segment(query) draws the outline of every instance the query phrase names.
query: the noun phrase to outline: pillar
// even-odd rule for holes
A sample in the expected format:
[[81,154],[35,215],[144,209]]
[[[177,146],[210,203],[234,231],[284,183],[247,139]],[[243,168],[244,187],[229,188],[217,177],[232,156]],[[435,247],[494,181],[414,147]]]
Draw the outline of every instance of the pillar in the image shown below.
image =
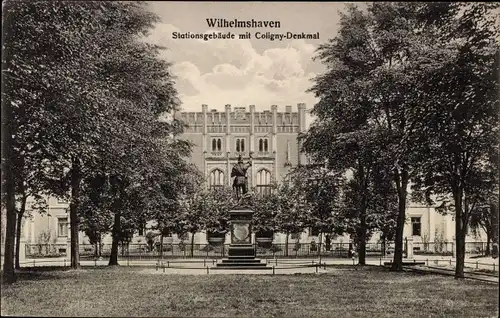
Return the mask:
[[[250,115],[250,132],[249,136],[250,150],[253,153],[255,150],[255,137],[254,133],[255,129],[255,121],[254,117],[255,113],[255,105],[249,105]],[[251,169],[250,184],[248,185],[252,188],[256,186],[255,176],[256,172],[255,169],[256,169],[254,164],[252,164]]]
[[[208,105],[206,104],[202,104],[202,117],[203,123],[202,132],[202,144],[203,166],[203,176],[207,176],[208,171],[207,170],[207,165],[206,161],[207,151],[212,150],[210,149],[206,149],[210,147],[211,143],[208,139],[207,132],[208,134],[208,128],[207,126],[208,118],[207,114],[208,110]],[[209,146],[207,147],[207,143]],[[205,182],[205,186],[206,188],[206,184]]]
[[71,259],[71,239],[70,230],[71,232],[69,217],[68,220],[68,232],[67,243],[66,256],[65,258],[69,260]]
[[[271,106],[272,116],[272,132],[273,136],[275,136],[277,132],[277,105],[273,105]],[[273,145],[273,149],[276,150],[276,148],[274,144]]]
[[203,142],[203,151],[206,151],[206,136],[208,131],[207,130],[207,117],[208,105],[204,104],[202,106],[202,110],[203,130],[203,137],[204,135]]
[[278,171],[277,156],[277,109],[277,105],[273,105],[271,106],[272,116],[272,151],[273,155],[274,171],[273,175],[270,180],[277,180]]
[[249,145],[249,151],[254,153],[255,149],[254,130],[255,123],[254,122],[255,105],[249,105],[250,115],[250,130],[249,132],[250,136]]
[[226,119],[226,132],[225,136],[226,152],[226,177],[227,175],[226,180],[228,186],[231,186],[231,180],[230,176],[231,168],[230,164],[231,144],[230,136],[231,132],[230,123],[231,105],[226,103],[225,107]]
[[[230,127],[230,120],[231,106],[230,104],[226,104],[225,106],[226,120],[226,136],[229,136],[231,132]],[[226,147],[227,151],[230,151],[229,145],[228,143]]]
[[306,104],[304,103],[299,103],[297,104],[298,112],[298,116],[299,132],[305,132],[306,129],[305,124],[305,120]]
[[[299,103],[297,104],[298,112],[298,117],[299,133],[301,133],[306,131],[305,118],[306,108],[306,104],[304,103]],[[301,145],[297,140],[298,152],[298,165],[305,164],[306,162],[305,155],[301,150]]]
[[21,238],[20,243],[19,241],[20,246],[19,251],[19,261],[21,265],[26,259],[26,249],[27,243],[25,238]]
[[413,251],[413,237],[411,236],[410,235],[407,239],[407,257],[408,259],[412,259],[414,258]]

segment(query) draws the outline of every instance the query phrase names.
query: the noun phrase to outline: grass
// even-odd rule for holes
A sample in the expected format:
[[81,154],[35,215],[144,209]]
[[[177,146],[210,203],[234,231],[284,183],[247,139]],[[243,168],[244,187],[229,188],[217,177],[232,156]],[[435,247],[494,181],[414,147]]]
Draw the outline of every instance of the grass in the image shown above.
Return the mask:
[[325,274],[279,275],[164,275],[152,269],[121,267],[58,271],[41,271],[22,274],[18,282],[12,286],[2,286],[1,315],[32,316],[157,316],[296,317],[413,317],[431,316],[450,317],[498,317],[498,285],[466,280],[455,280],[449,277],[389,272],[376,266],[355,270],[344,267],[334,268]]

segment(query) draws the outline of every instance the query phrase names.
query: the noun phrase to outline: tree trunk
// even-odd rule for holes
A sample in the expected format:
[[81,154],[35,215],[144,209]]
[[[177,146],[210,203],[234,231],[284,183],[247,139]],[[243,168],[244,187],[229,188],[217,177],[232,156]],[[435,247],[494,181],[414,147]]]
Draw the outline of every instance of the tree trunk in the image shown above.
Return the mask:
[[98,245],[99,249],[99,255],[98,253],[99,258],[102,257],[102,248],[103,246],[102,241],[102,237],[100,237],[98,242],[99,246]]
[[70,235],[71,257],[71,268],[76,269],[80,268],[79,255],[79,218],[78,213],[79,201],[81,182],[82,177],[81,174],[81,168],[80,163],[78,158],[72,158],[71,183],[71,194],[72,198],[70,206]]
[[15,267],[16,269],[20,269],[20,258],[19,260],[20,249],[21,243],[20,245],[21,233],[22,221],[24,212],[24,208],[22,206],[19,213],[17,216],[16,235],[15,257]]
[[[491,215],[491,234],[492,248],[491,253],[492,257],[497,258],[499,255],[499,246],[498,248],[499,240],[499,213],[500,207],[498,205],[494,205],[490,208],[492,208]],[[500,192],[499,190],[499,194],[500,196]]]
[[23,190],[20,209],[17,217],[16,236],[15,258],[15,267],[16,269],[20,269],[20,261],[19,257],[20,253],[20,243],[22,227],[22,222],[26,208],[27,197],[25,193],[23,187]]
[[359,265],[366,265],[366,237],[367,231],[366,226],[367,228],[366,221],[366,208],[364,202],[361,207],[360,220],[360,232],[358,236],[359,237],[358,256],[358,261]]
[[119,265],[118,262],[118,246],[120,233],[121,229],[120,218],[120,214],[117,210],[117,212],[115,212],[112,237],[112,244],[109,262],[108,265],[110,266],[114,266]]
[[399,174],[397,177],[396,183],[399,183],[398,190],[398,214],[396,227],[395,244],[395,248],[393,262],[390,270],[397,271],[402,271],[403,255],[403,232],[406,218],[405,214],[406,210],[406,198],[407,190],[406,188],[408,179],[407,178],[407,172],[403,171],[402,173],[401,180],[399,180]]
[[160,251],[159,253],[160,259],[163,259],[163,243],[164,237],[163,233],[161,233],[160,238]]
[[464,272],[465,250],[465,242],[466,230],[465,225],[463,221],[462,198],[462,191],[461,190],[454,192],[455,210],[455,227],[456,247],[455,245],[456,253],[456,261],[455,278],[464,278]]
[[359,252],[358,260],[358,264],[361,265],[366,265],[366,231],[367,230],[363,229],[362,230],[359,237],[359,243],[358,254]]
[[191,242],[191,257],[194,257],[194,247],[195,233],[192,233]]
[[490,256],[491,254],[490,246],[491,238],[491,231],[486,231],[486,239],[487,237],[486,244],[487,242],[484,254],[486,256]]
[[318,253],[318,255],[321,259],[321,252],[322,242],[323,236],[323,232],[320,232],[319,235]]
[[385,257],[386,255],[386,237],[384,234],[382,241],[382,256]]
[[286,234],[285,243],[285,255],[287,258],[288,254],[288,249],[289,237],[289,233],[287,230]]
[[15,204],[15,186],[13,160],[14,157],[12,139],[13,132],[12,128],[13,114],[12,106],[7,102],[2,119],[2,136],[4,139],[2,153],[4,161],[2,176],[4,179],[4,186],[1,191],[5,191],[6,213],[6,225],[4,258],[3,273],[3,282],[9,284],[16,282],[16,277],[14,267],[16,225],[16,220],[17,214]]

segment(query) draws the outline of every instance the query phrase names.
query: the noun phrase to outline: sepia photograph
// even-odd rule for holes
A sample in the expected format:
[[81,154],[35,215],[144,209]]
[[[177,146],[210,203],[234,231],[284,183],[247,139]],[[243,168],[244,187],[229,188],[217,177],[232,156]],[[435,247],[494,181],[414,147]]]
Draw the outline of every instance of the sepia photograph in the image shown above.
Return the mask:
[[6,0],[2,2],[0,290],[2,317],[25,317],[498,317],[499,313],[500,111],[500,4],[489,2],[408,2],[106,1]]

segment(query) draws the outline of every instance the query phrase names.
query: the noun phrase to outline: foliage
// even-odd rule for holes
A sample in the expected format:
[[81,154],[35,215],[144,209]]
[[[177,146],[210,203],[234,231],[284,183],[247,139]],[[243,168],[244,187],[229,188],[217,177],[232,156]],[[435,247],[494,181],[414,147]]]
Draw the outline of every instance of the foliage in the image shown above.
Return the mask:
[[276,230],[276,225],[275,216],[277,212],[278,208],[279,197],[277,192],[277,188],[278,187],[274,186],[269,194],[263,195],[256,194],[253,191],[251,195],[252,208],[254,212],[252,216],[252,228],[255,233],[262,232],[270,232]]
[[158,223],[158,227],[162,233],[167,234],[175,233],[181,237],[187,233],[196,233],[200,227],[195,223],[199,218],[196,213],[192,208],[193,200],[202,184],[202,176],[198,169],[192,165],[186,164],[180,161],[177,167],[179,173],[165,179],[165,183],[162,186],[163,196],[168,199],[163,201],[163,204],[156,204],[157,213],[155,217]]
[[301,232],[308,226],[308,207],[307,202],[302,194],[294,187],[287,183],[283,183],[277,187],[278,206],[275,217],[275,230],[288,234]]
[[416,127],[423,132],[423,145],[429,155],[424,162],[422,171],[415,180],[416,193],[427,202],[441,201],[441,210],[455,214],[455,225],[457,244],[457,258],[456,277],[463,277],[465,246],[465,238],[470,219],[476,208],[487,200],[486,193],[498,183],[498,112],[499,108],[498,93],[498,46],[496,42],[499,32],[493,11],[498,5],[481,3],[456,5],[458,9],[441,21],[448,27],[444,29],[429,28],[430,35],[433,40],[433,51],[437,55],[422,78],[424,98],[422,104],[426,110],[428,121]]
[[306,225],[317,229],[322,233],[342,233],[345,228],[345,224],[341,216],[340,207],[341,185],[343,177],[337,173],[333,173],[319,165],[306,166],[298,167],[291,173],[290,178],[295,191],[307,202],[307,209],[303,209]]
[[[385,180],[392,180],[398,204],[395,263],[399,267],[402,260],[402,233],[405,217],[407,186],[412,173],[418,168],[419,148],[416,139],[419,133],[414,129],[415,123],[422,119],[417,93],[419,89],[418,74],[414,69],[414,57],[421,53],[419,49],[421,34],[415,32],[420,28],[416,17],[422,4],[373,3],[365,12],[349,4],[345,13],[341,14],[340,30],[337,36],[319,47],[318,56],[327,67],[326,73],[317,77],[315,85],[311,89],[320,100],[314,107],[313,113],[318,117],[305,138],[305,148],[317,162],[327,162],[330,169],[334,168],[342,171],[353,169],[355,183],[350,184],[359,197],[357,209],[364,220],[368,202],[370,173],[373,167],[383,163],[385,172]],[[367,228],[364,223],[360,228]]]
[[235,200],[232,189],[228,187],[221,188],[215,188],[199,194],[195,209],[198,209],[201,216],[201,223],[207,232],[216,233],[226,233],[229,229],[229,210],[235,206]]
[[[467,204],[472,205],[478,194],[481,183],[494,181],[479,169],[495,140],[490,136],[496,136],[496,105],[494,96],[493,55],[497,50],[494,41],[493,17],[489,13],[498,6],[488,4],[418,3],[373,3],[364,11],[350,5],[341,16],[339,35],[319,47],[318,57],[327,67],[326,73],[318,76],[312,90],[320,100],[312,110],[317,119],[306,136],[305,147],[316,162],[326,162],[331,166],[350,167],[355,160],[362,161],[362,167],[369,163],[365,154],[370,154],[384,164],[387,178],[393,181],[398,210],[395,235],[396,245],[393,268],[400,269],[402,258],[402,238],[409,180],[414,179],[415,192],[429,198],[431,193],[456,196],[459,184],[470,197]],[[359,201],[363,202],[362,194]]]
[[[37,190],[44,189],[50,194],[71,199],[70,210],[72,250],[72,266],[78,266],[78,249],[77,234],[80,218],[84,229],[96,238],[108,229],[109,217],[114,215],[113,238],[128,240],[134,228],[151,214],[156,204],[163,206],[172,198],[165,193],[179,191],[174,185],[178,180],[172,180],[189,151],[188,143],[172,138],[181,131],[181,124],[174,120],[159,120],[161,116],[177,108],[178,102],[168,63],[160,58],[161,47],[147,43],[144,39],[148,31],[159,18],[146,10],[145,4],[137,2],[80,2],[69,7],[64,2],[9,2],[9,21],[17,22],[8,28],[6,54],[3,63],[3,75],[5,79],[5,91],[1,93],[12,114],[9,126],[14,137],[14,154],[8,158],[20,158],[20,164],[10,165],[34,172],[36,182],[29,187]],[[100,179],[105,183],[120,179],[108,187],[95,186],[93,182]]]

